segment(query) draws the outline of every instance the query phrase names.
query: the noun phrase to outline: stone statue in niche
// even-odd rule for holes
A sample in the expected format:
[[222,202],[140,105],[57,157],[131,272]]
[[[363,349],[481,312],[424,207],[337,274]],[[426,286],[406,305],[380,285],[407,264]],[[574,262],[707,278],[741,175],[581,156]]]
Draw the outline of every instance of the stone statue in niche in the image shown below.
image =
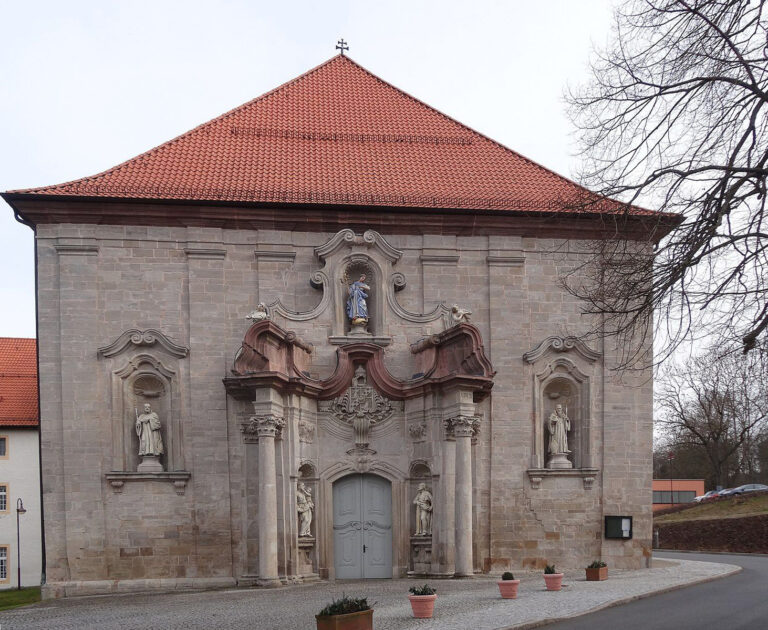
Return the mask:
[[455,304],[451,308],[451,321],[454,326],[459,324],[466,323],[470,323],[471,319],[469,318],[473,311],[466,309],[462,308]]
[[568,448],[567,434],[571,427],[567,412],[567,407],[564,411],[562,404],[557,404],[554,411],[550,415],[547,425],[549,436],[548,450],[550,457],[548,464],[548,468],[572,468],[572,464],[568,459],[567,455],[571,452]]
[[254,323],[265,320],[270,318],[266,307],[263,303],[259,303],[253,311],[246,316],[246,319],[251,321]]
[[366,275],[362,274],[358,280],[350,284],[348,288],[348,296],[346,306],[347,315],[350,321],[352,334],[356,333],[358,334],[367,332],[366,328],[369,318],[367,299],[369,296],[370,286],[366,284]]
[[419,483],[418,490],[413,502],[416,506],[416,536],[427,536],[432,534],[431,526],[433,506],[433,498],[425,483]]
[[300,522],[299,525],[299,537],[311,537],[311,525],[313,514],[314,504],[312,500],[311,489],[306,487],[304,483],[300,482],[297,488],[297,509]]
[[163,472],[163,467],[159,460],[159,456],[165,453],[161,432],[161,422],[157,413],[153,412],[149,403],[144,403],[142,415],[135,409],[136,417],[135,428],[139,441],[139,456],[143,459],[136,470],[140,472]]

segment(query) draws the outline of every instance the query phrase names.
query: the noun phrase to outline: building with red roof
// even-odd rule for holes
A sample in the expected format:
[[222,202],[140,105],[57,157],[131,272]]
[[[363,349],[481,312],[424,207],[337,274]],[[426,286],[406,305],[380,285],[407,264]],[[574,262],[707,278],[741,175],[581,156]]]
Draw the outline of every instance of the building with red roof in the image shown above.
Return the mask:
[[[35,229],[37,253],[40,402],[48,597],[136,589],[274,584],[316,579],[413,576],[460,576],[550,565],[581,567],[600,556],[615,567],[645,567],[651,546],[651,374],[611,377],[621,351],[611,341],[584,337],[600,323],[583,315],[580,303],[563,288],[563,277],[590,279],[589,242],[610,237],[631,240],[647,250],[675,226],[676,218],[602,198],[428,106],[342,55],[259,97],[105,172],[60,184],[2,193],[19,220]],[[614,514],[633,526],[622,540],[604,536],[603,522]]]
[[[42,565],[40,479],[39,457],[37,352],[35,339],[0,337],[0,589],[18,587],[18,562],[21,558],[21,586],[36,586],[40,584]],[[21,553],[17,553],[16,511],[19,507],[26,511],[19,513]]]

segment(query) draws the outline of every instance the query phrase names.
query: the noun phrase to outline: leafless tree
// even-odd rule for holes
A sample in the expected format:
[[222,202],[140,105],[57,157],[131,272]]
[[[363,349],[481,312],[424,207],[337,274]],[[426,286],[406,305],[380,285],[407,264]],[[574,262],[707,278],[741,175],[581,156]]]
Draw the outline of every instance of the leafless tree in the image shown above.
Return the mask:
[[717,484],[725,486],[736,477],[753,480],[757,472],[753,463],[758,458],[757,445],[768,436],[768,353],[762,345],[746,356],[737,349],[729,351],[713,348],[682,366],[668,366],[659,380],[657,403],[660,412],[656,424],[663,436],[665,449],[672,451],[677,449],[698,451],[709,464],[712,478]]
[[[624,213],[611,218],[618,223],[632,220],[630,208],[644,207],[659,211],[657,229],[650,228],[646,244],[608,238],[597,244],[591,282],[575,284],[576,273],[566,283],[571,291],[585,300],[587,312],[602,315],[605,334],[624,336],[647,335],[653,312],[668,351],[683,339],[711,337],[714,333],[727,342],[738,340],[745,353],[768,335],[768,227],[765,214],[768,167],[768,18],[764,0],[629,0],[616,11],[613,42],[607,51],[597,54],[589,84],[572,90],[567,97],[586,160],[580,180],[594,192],[626,203]],[[653,244],[669,224],[671,213],[681,218],[678,226],[657,245]]]

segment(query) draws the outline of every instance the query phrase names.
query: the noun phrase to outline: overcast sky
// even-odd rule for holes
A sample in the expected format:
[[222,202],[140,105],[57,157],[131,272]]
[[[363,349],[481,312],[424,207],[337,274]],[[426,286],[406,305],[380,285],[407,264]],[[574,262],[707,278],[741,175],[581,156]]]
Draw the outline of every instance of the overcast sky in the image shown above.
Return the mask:
[[[349,56],[373,73],[451,116],[565,176],[572,176],[580,165],[562,98],[566,85],[585,81],[591,49],[606,43],[611,25],[611,0],[505,0],[282,1],[74,1],[0,0],[3,31],[0,41],[0,191],[53,184],[100,172],[186,131],[285,82],[334,56],[336,39],[343,36],[350,44]],[[33,232],[15,221],[10,207],[0,200],[0,336],[35,336]]]

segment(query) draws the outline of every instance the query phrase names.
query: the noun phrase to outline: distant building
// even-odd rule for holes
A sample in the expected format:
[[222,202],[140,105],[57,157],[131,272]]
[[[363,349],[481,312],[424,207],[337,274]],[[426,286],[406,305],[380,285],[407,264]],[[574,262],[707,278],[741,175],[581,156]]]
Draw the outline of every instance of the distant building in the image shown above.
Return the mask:
[[41,512],[39,468],[39,425],[36,350],[36,339],[0,337],[0,589],[18,587],[17,520],[17,502],[21,498],[26,512],[19,514],[21,554],[21,586],[35,586],[41,584],[42,557]]
[[705,492],[705,479],[653,479],[653,512],[679,504],[692,502],[696,496],[702,496]]

